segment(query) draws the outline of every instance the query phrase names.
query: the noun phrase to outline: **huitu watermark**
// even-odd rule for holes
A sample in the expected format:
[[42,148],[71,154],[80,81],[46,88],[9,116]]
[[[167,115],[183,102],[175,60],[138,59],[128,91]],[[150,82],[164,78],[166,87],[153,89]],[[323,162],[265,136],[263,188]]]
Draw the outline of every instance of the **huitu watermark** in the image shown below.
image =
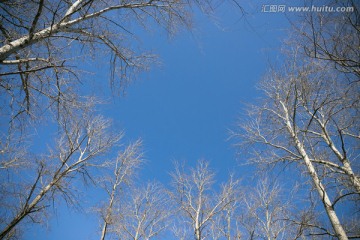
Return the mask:
[[277,5],[270,4],[268,5],[262,5],[261,12],[269,13],[273,13],[298,12],[324,12],[328,13],[335,12],[333,13],[340,12],[354,12],[354,7],[350,6],[347,7],[343,6],[336,7],[332,6],[328,6],[324,5],[320,6],[316,6],[312,5],[311,7],[309,6],[297,6]]

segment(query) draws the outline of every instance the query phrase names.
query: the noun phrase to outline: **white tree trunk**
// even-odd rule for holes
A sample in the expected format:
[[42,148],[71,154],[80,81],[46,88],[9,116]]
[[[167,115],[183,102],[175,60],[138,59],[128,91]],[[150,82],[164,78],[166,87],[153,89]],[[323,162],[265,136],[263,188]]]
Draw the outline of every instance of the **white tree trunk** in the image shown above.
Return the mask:
[[197,240],[201,240],[201,230],[198,228],[196,228],[195,231],[195,239]]
[[314,166],[311,161],[306,151],[304,145],[300,141],[296,133],[296,129],[293,129],[291,122],[289,118],[289,113],[287,108],[285,104],[280,101],[285,114],[286,127],[292,138],[295,144],[296,148],[302,157],[309,173],[312,179],[314,185],[319,194],[320,198],[321,199],[329,219],[335,232],[335,233],[340,240],[349,240],[346,233],[342,226],[325,189],[319,178]]

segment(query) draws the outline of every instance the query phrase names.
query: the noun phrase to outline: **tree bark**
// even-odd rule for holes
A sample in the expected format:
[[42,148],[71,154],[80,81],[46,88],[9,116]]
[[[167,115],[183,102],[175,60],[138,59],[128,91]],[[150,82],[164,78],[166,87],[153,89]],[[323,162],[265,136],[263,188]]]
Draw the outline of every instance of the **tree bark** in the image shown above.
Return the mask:
[[285,117],[286,125],[287,129],[293,140],[296,148],[300,155],[301,155],[304,162],[310,175],[314,185],[319,194],[321,200],[331,223],[334,231],[339,240],[348,240],[347,235],[335,211],[327,193],[324,186],[319,178],[314,166],[311,161],[306,151],[304,145],[300,141],[296,133],[296,131],[292,126],[287,108],[283,102],[280,102],[285,113]]

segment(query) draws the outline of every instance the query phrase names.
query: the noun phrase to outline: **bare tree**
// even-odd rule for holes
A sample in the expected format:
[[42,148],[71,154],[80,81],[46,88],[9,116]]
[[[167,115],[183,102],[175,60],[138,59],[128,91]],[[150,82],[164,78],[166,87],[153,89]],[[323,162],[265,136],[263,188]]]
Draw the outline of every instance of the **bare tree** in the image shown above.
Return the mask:
[[[354,151],[353,147],[357,138],[352,136],[346,137],[344,133],[357,128],[357,124],[353,114],[358,111],[358,99],[354,99],[353,86],[344,88],[344,84],[336,78],[332,71],[320,62],[314,61],[302,63],[296,60],[291,60],[285,73],[274,72],[262,82],[261,87],[266,95],[264,103],[257,106],[253,106],[250,112],[251,122],[242,126],[246,133],[241,137],[246,142],[263,147],[255,149],[255,161],[259,163],[293,162],[303,164],[322,202],[337,237],[341,239],[347,239],[347,235],[334,208],[339,199],[352,194],[357,193],[358,177],[354,172],[351,162],[356,163],[357,154],[351,161],[348,152]],[[341,176],[351,183],[351,187],[339,184],[335,176]],[[339,196],[330,201],[329,189],[333,189],[337,186]],[[335,144],[340,144],[340,148],[336,147]],[[324,68],[329,71],[324,74]]]
[[22,222],[31,220],[38,223],[52,202],[57,202],[60,196],[70,205],[77,204],[76,194],[79,190],[74,188],[76,180],[87,179],[92,180],[94,176],[91,168],[101,168],[109,165],[108,160],[100,157],[105,153],[114,147],[121,138],[121,134],[113,134],[109,132],[110,122],[100,116],[92,116],[88,113],[79,113],[71,115],[71,119],[64,119],[59,122],[61,129],[55,145],[49,153],[37,156],[33,154],[26,154],[26,165],[21,168],[2,170],[2,189],[8,189],[1,192],[3,202],[1,211],[4,217],[1,223],[1,228],[0,239],[10,236]]
[[191,7],[194,3],[204,9],[211,9],[211,4],[206,0],[201,1],[173,0],[158,1],[150,0],[127,1],[117,0],[106,1],[82,0],[59,0],[53,1],[45,0],[17,1],[1,1],[0,6],[1,13],[0,32],[0,41],[5,44],[0,46],[0,63],[2,68],[0,75],[0,91],[6,101],[3,107],[9,120],[18,119],[25,113],[36,119],[38,115],[50,106],[57,105],[65,106],[75,100],[68,93],[72,91],[78,92],[79,83],[87,81],[82,79],[81,62],[86,62],[90,58],[109,59],[110,79],[113,86],[125,86],[137,71],[147,69],[154,61],[154,55],[136,51],[136,33],[132,32],[134,24],[148,30],[157,25],[162,27],[171,34],[181,26],[189,27],[191,23]]
[[242,226],[247,232],[243,235],[249,239],[296,239],[295,236],[296,229],[290,219],[290,211],[291,207],[289,198],[283,198],[280,185],[275,181],[271,183],[271,180],[267,177],[260,177],[256,186],[250,187],[246,192],[243,199],[243,212],[239,220]]
[[209,236],[210,234],[210,239],[216,240],[220,240],[224,239],[229,240],[238,240],[242,239],[243,235],[241,228],[241,226],[238,220],[239,208],[239,202],[241,201],[237,200],[239,201],[234,201],[234,203],[230,205],[217,215],[214,218],[210,226],[210,230]]
[[[332,0],[325,3],[330,8],[342,8],[343,11],[339,12],[312,11],[304,13],[299,22],[293,23],[293,27],[296,32],[293,40],[295,44],[301,46],[304,54],[309,57],[333,63],[335,70],[348,74],[347,78],[352,81],[358,81],[360,74],[360,61],[357,47],[360,43],[359,31],[360,18],[358,5],[355,0],[340,1]],[[303,1],[308,3],[313,1]]]
[[[210,227],[210,233],[211,239],[218,240],[222,239],[231,240],[235,240],[242,239],[241,227],[238,220],[238,216],[240,215],[240,208],[242,200],[241,199],[245,196],[244,191],[239,190],[239,184],[232,191],[232,192],[228,197],[229,204],[218,214],[213,218]],[[234,177],[230,176],[229,182],[233,182]]]
[[187,174],[177,165],[172,175],[175,188],[172,194],[172,196],[179,208],[180,213],[183,214],[185,222],[194,233],[194,238],[197,240],[205,239],[209,232],[209,230],[207,230],[215,219],[215,217],[234,203],[235,199],[234,194],[238,186],[238,181],[231,178],[226,184],[222,185],[218,194],[213,188],[214,178],[215,174],[209,169],[208,163],[203,160],[199,160],[195,168],[190,169],[189,174]]
[[150,182],[145,185],[145,186],[137,188],[138,187],[133,188],[123,202],[119,202],[117,206],[118,208],[114,218],[116,220],[112,229],[114,234],[121,239],[129,239],[138,240],[142,239],[147,240],[160,238],[162,232],[166,230],[171,223],[171,219],[173,212],[173,207],[169,196],[165,188],[158,183]]
[[[253,122],[245,126],[248,136],[253,135],[247,142],[267,146],[264,150],[256,149],[256,162],[269,163],[282,162],[299,163],[302,159],[313,180],[318,181],[315,185],[325,206],[335,209],[342,203],[347,205],[352,202],[359,203],[359,186],[360,181],[358,160],[359,140],[359,63],[358,50],[355,46],[359,46],[359,13],[358,4],[351,0],[342,2],[338,1],[328,1],[327,5],[333,7],[341,7],[348,11],[339,13],[329,12],[306,12],[300,21],[292,25],[296,31],[291,38],[290,45],[285,45],[291,49],[297,49],[295,55],[290,51],[290,60],[286,66],[287,70],[273,73],[263,82],[262,88],[267,96],[265,101],[269,102],[256,106],[250,114],[253,118]],[[359,232],[347,225],[343,224],[349,236],[357,237]],[[333,235],[322,226],[323,233]],[[359,218],[355,213],[352,218]],[[305,57],[303,62],[298,60]]]
[[116,206],[125,201],[125,197],[121,194],[125,186],[130,182],[135,170],[140,167],[143,161],[142,159],[142,155],[139,149],[141,145],[141,141],[136,141],[136,142],[127,146],[125,150],[119,153],[115,161],[115,166],[113,172],[113,176],[108,179],[105,179],[104,186],[109,198],[108,203],[102,210],[102,217],[103,221],[101,234],[100,239],[104,240],[108,232],[108,228],[114,224],[114,215],[115,210]]
[[309,58],[318,60],[317,65],[327,66],[324,68],[331,72],[327,76],[323,76],[320,80],[315,79],[302,81],[299,91],[301,94],[301,101],[298,102],[304,107],[309,119],[312,119],[311,124],[317,126],[305,130],[313,138],[319,139],[330,148],[330,152],[337,158],[337,161],[326,159],[322,159],[316,162],[325,165],[333,171],[342,172],[348,176],[348,180],[358,195],[360,188],[360,179],[358,174],[354,170],[352,165],[356,163],[356,150],[358,150],[359,136],[359,122],[357,121],[359,117],[359,89],[360,63],[358,49],[354,46],[358,46],[360,41],[359,32],[359,11],[358,6],[354,1],[350,0],[345,2],[333,1],[329,1],[328,6],[331,7],[345,9],[341,13],[311,12],[305,13],[302,17],[302,23],[300,28],[293,25],[296,31],[293,35],[293,40],[291,44],[299,49],[298,54]]

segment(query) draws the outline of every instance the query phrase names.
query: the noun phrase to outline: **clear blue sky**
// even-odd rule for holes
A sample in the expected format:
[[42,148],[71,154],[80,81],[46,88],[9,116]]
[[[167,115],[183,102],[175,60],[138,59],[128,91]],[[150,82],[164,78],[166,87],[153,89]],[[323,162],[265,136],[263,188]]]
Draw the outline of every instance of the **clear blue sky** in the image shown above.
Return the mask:
[[[141,181],[156,179],[166,184],[170,180],[169,175],[174,160],[187,161],[190,166],[199,158],[207,159],[218,174],[220,180],[225,178],[229,171],[235,171],[240,176],[247,174],[250,169],[238,167],[235,157],[235,151],[228,140],[228,129],[234,127],[237,120],[243,113],[244,103],[254,101],[258,96],[255,86],[265,72],[269,61],[276,62],[280,56],[279,50],[282,41],[287,35],[286,29],[289,25],[283,13],[261,13],[261,5],[265,3],[245,4],[244,8],[249,14],[241,19],[241,15],[234,5],[225,5],[216,11],[214,19],[196,14],[195,29],[191,32],[181,32],[172,41],[157,31],[141,36],[143,47],[159,55],[162,65],[153,67],[149,72],[140,75],[138,79],[127,88],[126,96],[110,98],[110,103],[102,106],[101,110],[104,115],[113,119],[115,126],[119,129],[124,129],[126,133],[126,141],[143,138],[145,155],[147,163],[140,176]],[[93,214],[67,210],[61,207],[56,210],[57,215],[50,218],[49,229],[35,227],[25,235],[25,239],[98,239],[98,222]],[[107,84],[106,74],[108,60],[103,61],[102,71],[97,71],[95,77]]]

